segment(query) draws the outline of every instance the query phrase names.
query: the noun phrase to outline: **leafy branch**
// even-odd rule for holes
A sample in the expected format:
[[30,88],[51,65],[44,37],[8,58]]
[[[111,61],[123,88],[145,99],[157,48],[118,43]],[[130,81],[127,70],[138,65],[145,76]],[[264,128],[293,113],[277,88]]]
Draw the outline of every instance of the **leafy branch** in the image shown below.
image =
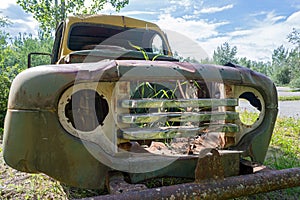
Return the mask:
[[17,4],[23,8],[25,12],[33,14],[33,17],[40,23],[41,29],[49,34],[57,27],[60,22],[66,19],[69,14],[73,15],[88,14],[95,14],[104,9],[107,4],[110,4],[118,11],[129,3],[129,0],[92,0],[91,4],[88,8],[86,5],[88,1],[84,0],[73,0],[71,1],[63,0],[17,0]]

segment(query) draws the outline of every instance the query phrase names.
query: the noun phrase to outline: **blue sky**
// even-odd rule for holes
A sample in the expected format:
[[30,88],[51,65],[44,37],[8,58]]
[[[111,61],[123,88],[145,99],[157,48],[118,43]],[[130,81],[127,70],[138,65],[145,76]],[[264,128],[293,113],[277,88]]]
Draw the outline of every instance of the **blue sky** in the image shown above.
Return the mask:
[[[181,0],[177,1],[173,0],[153,0],[149,1],[133,0],[129,0],[129,5],[121,10],[120,14],[150,21],[156,23],[168,33],[175,31],[189,38],[191,43],[185,42],[189,39],[177,37],[178,41],[173,44],[184,44],[186,49],[195,49],[191,55],[197,54],[202,48],[210,58],[214,52],[212,51],[225,42],[227,42],[232,46],[237,46],[238,50],[238,57],[246,57],[253,60],[257,60],[270,61],[273,50],[281,45],[292,48],[286,38],[293,28],[300,30],[300,0],[254,0],[250,1],[246,0],[221,0],[217,1],[207,0]],[[15,0],[1,0],[0,11],[2,16],[6,16],[14,23],[7,31],[13,34],[20,32],[30,32],[36,35],[36,30],[38,25],[29,14],[25,14],[20,7],[15,4]],[[114,9],[108,5],[103,12],[107,14],[115,14]],[[193,46],[191,48],[192,40],[197,47]]]

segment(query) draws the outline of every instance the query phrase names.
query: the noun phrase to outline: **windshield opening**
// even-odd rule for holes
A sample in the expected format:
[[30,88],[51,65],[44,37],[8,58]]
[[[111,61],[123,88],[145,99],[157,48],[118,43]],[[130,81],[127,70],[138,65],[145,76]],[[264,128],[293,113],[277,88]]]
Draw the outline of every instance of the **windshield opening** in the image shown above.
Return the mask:
[[75,51],[85,50],[104,47],[105,46],[115,46],[123,48],[127,50],[140,50],[141,47],[146,52],[165,55],[169,54],[167,49],[166,45],[160,34],[154,30],[137,28],[133,29],[122,27],[106,25],[90,24],[84,24],[76,24],[72,26],[69,36],[68,46],[70,50]]

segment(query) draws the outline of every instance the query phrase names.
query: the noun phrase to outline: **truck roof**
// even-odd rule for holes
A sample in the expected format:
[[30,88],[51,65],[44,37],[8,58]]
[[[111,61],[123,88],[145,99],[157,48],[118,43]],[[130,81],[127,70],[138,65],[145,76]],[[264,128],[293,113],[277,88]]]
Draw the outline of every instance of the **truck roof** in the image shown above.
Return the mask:
[[120,15],[109,15],[99,14],[97,15],[87,15],[69,16],[66,21],[67,24],[72,24],[80,22],[87,23],[105,24],[130,28],[141,28],[159,30],[160,32],[160,29],[156,24],[146,21],[129,17]]

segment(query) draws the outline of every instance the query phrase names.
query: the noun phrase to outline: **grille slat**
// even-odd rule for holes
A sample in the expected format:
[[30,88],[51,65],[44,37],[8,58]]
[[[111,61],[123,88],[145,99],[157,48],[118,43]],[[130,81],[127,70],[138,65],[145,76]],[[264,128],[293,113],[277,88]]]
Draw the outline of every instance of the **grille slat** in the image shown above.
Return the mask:
[[207,125],[203,125],[198,127],[194,126],[184,126],[170,127],[148,128],[129,128],[123,129],[118,131],[118,137],[124,139],[133,140],[137,140],[160,139],[171,138],[190,137],[198,135],[203,133],[216,132],[224,132],[229,134],[239,131],[239,127],[235,124],[209,124]]
[[203,139],[210,136],[208,135],[218,135],[220,132],[223,138],[216,138],[220,144],[226,142],[225,146],[229,146],[235,143],[236,134],[241,131],[238,123],[239,117],[239,113],[235,111],[235,106],[238,106],[238,99],[230,98],[217,99],[215,98],[183,99],[142,98],[137,99],[125,99],[118,101],[118,105],[121,109],[118,113],[118,118],[119,128],[117,131],[117,136],[119,139],[130,140],[136,140],[140,141],[145,140],[159,140],[177,138],[194,138],[199,136]]
[[131,123],[151,123],[160,121],[181,122],[201,122],[206,121],[227,120],[233,120],[238,119],[238,113],[229,111],[230,112],[217,112],[213,111],[215,112],[198,112],[200,113],[194,112],[173,112],[149,113],[143,114],[145,113],[139,114],[141,113],[135,114],[120,114],[119,117],[119,122],[124,123],[130,124]]
[[166,99],[153,99],[148,98],[144,99],[140,99],[122,100],[120,104],[121,104],[121,107],[126,108],[161,108],[186,107],[198,107],[207,108],[223,106],[237,106],[238,104],[238,100],[236,99],[178,99],[174,100]]

